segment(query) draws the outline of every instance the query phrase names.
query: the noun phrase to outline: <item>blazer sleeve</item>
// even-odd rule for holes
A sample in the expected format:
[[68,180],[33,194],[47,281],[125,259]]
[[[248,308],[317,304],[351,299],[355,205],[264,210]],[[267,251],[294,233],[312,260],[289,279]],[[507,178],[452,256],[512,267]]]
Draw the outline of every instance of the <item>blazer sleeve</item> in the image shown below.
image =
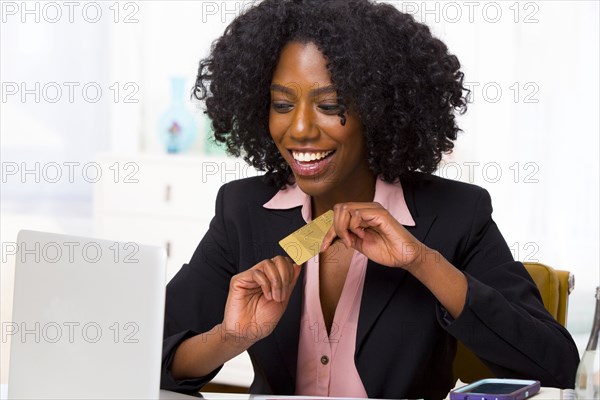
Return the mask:
[[540,380],[543,386],[573,388],[579,358],[576,346],[568,331],[557,322],[545,309],[539,291],[522,263],[514,261],[509,248],[492,218],[492,208],[490,196],[486,190],[482,189],[473,215],[469,236],[455,266],[463,271],[468,281],[467,300],[462,312],[455,321],[442,308],[438,307],[438,319],[444,328],[473,352],[499,377],[523,378]]
[[235,229],[231,223],[228,225],[224,209],[224,200],[227,184],[218,191],[215,213],[208,230],[198,246],[189,263],[184,265],[168,284],[166,290],[164,334],[161,373],[161,389],[183,392],[197,392],[217,374],[222,366],[216,369],[206,376],[193,379],[177,381],[172,376],[170,370],[175,352],[180,343],[193,336],[210,330],[222,321],[231,277],[237,273],[237,262],[232,255],[231,249],[235,244],[226,228]]

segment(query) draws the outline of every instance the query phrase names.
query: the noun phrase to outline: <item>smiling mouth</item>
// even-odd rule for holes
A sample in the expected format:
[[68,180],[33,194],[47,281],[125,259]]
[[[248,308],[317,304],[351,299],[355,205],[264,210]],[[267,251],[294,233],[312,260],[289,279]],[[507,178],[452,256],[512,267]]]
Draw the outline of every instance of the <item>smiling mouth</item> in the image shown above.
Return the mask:
[[314,177],[325,173],[332,162],[334,155],[336,154],[336,150],[319,150],[307,151],[293,150],[289,150],[292,157],[292,160],[290,165],[295,175],[301,177]]
[[323,151],[319,152],[302,152],[298,151],[290,150],[291,155],[296,162],[304,164],[308,164],[318,162],[332,155],[336,150]]

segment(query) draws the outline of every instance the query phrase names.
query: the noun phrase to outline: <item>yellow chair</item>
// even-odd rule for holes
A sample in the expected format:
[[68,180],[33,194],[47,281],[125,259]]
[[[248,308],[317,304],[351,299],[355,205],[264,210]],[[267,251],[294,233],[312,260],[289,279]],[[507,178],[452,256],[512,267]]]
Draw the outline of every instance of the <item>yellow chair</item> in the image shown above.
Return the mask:
[[[535,282],[540,292],[545,307],[550,313],[561,325],[565,326],[567,314],[568,302],[568,297],[574,287],[574,277],[570,272],[566,271],[556,270],[550,267],[540,263],[524,263],[525,267]],[[492,371],[478,358],[459,341],[453,367],[454,376],[465,383],[470,383],[480,379],[495,377]]]

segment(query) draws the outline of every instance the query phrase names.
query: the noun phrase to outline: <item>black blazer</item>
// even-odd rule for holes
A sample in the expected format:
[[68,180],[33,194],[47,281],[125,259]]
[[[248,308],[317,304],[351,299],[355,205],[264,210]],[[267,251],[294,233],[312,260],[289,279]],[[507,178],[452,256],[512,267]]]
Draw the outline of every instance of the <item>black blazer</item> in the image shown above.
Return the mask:
[[[511,252],[491,217],[492,209],[488,192],[480,187],[414,172],[401,179],[406,202],[416,225],[407,228],[417,239],[438,252],[466,275],[468,282],[467,302],[459,318],[455,320],[445,312],[430,292],[409,273],[401,269],[395,269],[368,262],[358,325],[355,359],[356,367],[369,397],[386,398],[443,398],[455,384],[452,371],[457,339],[471,349],[500,377],[539,379],[544,386],[572,388],[579,359],[577,349],[567,330],[560,326],[545,309],[536,286],[521,263],[513,260]],[[203,378],[176,382],[170,375],[169,368],[176,348],[180,342],[193,335],[208,331],[222,321],[230,277],[265,259],[284,254],[277,241],[305,224],[299,207],[288,210],[270,210],[262,207],[278,190],[264,183],[259,176],[225,184],[218,192],[215,217],[189,263],[183,266],[167,287],[162,378],[162,388],[177,391],[196,391],[216,375],[217,370]],[[273,333],[248,349],[255,375],[250,393],[294,395],[303,286],[299,283],[294,290],[287,309]]]

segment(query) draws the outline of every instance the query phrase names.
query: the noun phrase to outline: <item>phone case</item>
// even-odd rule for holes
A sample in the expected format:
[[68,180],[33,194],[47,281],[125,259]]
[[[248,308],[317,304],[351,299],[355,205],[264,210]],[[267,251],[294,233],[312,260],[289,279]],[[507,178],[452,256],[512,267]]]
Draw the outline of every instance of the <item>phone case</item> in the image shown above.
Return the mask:
[[[450,392],[450,400],[521,400],[529,398],[539,392],[541,386],[539,381],[531,380],[507,379],[501,379],[493,378],[491,379],[485,379],[477,381]],[[471,390],[479,386],[490,383],[491,384],[497,383],[514,384],[520,384],[525,386],[510,393],[495,394],[493,393],[482,393]]]

